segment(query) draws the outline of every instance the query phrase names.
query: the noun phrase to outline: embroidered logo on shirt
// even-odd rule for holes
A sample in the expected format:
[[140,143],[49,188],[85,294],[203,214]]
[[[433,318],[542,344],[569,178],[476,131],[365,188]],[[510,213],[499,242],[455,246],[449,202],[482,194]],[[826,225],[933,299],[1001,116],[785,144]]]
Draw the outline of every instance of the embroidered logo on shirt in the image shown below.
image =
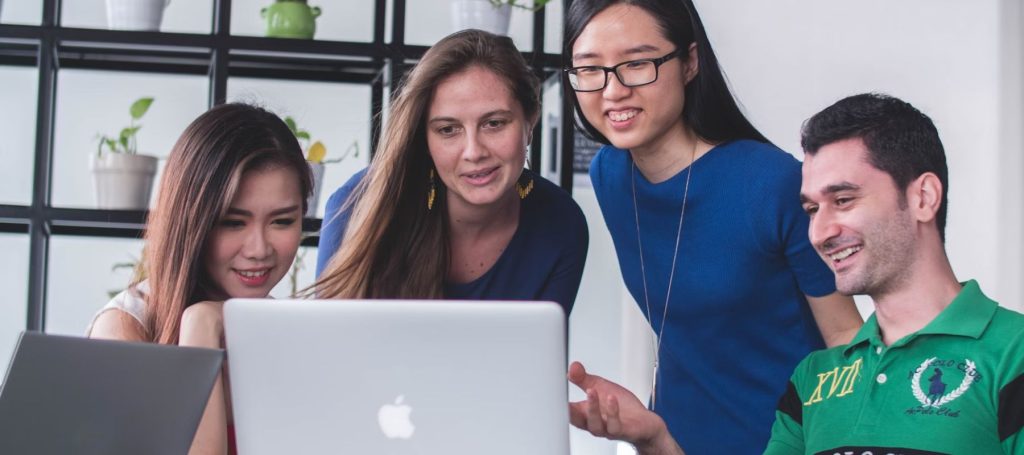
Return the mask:
[[[907,414],[945,415],[951,417],[958,417],[960,410],[952,410],[945,406],[962,396],[980,376],[977,370],[975,362],[969,359],[959,362],[952,360],[943,360],[934,357],[924,360],[920,366],[913,370],[911,377],[911,392],[920,405],[906,410]],[[955,383],[954,371],[962,372],[962,378],[956,388],[951,388]],[[921,383],[926,382],[926,387]]]
[[[860,374],[861,367],[863,363],[863,359],[858,359],[850,365],[840,367],[836,367],[831,370],[817,374],[818,380],[818,385],[807,402],[803,403],[805,407],[833,397],[842,397],[850,394],[854,392],[854,386]],[[827,395],[822,394],[827,391]]]

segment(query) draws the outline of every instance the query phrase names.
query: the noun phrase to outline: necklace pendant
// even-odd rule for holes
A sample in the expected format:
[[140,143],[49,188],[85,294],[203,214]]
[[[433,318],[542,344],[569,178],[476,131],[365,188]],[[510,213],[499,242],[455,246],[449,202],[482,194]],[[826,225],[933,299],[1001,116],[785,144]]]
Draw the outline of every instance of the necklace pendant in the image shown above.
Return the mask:
[[655,361],[653,367],[652,375],[651,398],[651,404],[650,409],[653,411],[655,408],[657,390],[658,368],[659,366],[657,361]]

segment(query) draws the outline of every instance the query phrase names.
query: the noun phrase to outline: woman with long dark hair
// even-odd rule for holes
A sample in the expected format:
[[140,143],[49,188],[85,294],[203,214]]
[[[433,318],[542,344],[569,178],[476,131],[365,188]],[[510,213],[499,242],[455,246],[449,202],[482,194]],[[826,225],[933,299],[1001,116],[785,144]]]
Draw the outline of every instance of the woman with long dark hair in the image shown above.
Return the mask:
[[[130,286],[100,310],[87,332],[90,337],[223,349],[223,301],[232,297],[263,298],[290,270],[300,242],[302,216],[312,186],[310,173],[296,138],[277,116],[260,108],[238,103],[216,106],[191,122],[172,149],[161,180],[157,201],[148,218],[142,261]],[[229,396],[223,373],[217,378],[189,454],[214,454],[233,453]]]
[[848,342],[862,322],[851,299],[835,293],[834,277],[807,241],[808,220],[799,202],[800,162],[771,144],[743,115],[729,90],[696,10],[690,0],[575,0],[569,8],[564,36],[565,98],[574,107],[581,131],[603,145],[590,166],[591,180],[614,243],[625,283],[656,334],[650,412],[631,395],[574,364],[569,378],[588,391],[588,400],[572,405],[573,423],[601,436],[630,441],[642,448],[673,435],[690,454],[760,454],[768,439],[776,404],[794,367],[809,351]]
[[431,47],[404,80],[394,99],[378,150],[368,169],[357,174],[329,199],[319,247],[318,280],[313,289],[319,298],[450,298],[455,299],[550,300],[560,304],[567,315],[571,309],[581,280],[589,235],[582,211],[567,193],[550,182],[524,168],[529,142],[540,113],[539,82],[510,39],[474,29],[451,34]]

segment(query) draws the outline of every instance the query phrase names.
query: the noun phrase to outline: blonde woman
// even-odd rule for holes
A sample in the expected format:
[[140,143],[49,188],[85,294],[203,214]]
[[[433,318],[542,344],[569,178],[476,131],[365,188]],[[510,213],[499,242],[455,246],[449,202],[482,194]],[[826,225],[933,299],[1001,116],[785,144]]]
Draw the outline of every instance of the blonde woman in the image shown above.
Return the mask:
[[396,97],[374,161],[331,196],[319,245],[317,296],[324,298],[417,298],[549,300],[559,303],[568,315],[579,287],[588,245],[588,231],[582,212],[567,193],[524,167],[529,140],[540,113],[539,82],[509,38],[471,29],[450,35],[433,46],[406,78]]

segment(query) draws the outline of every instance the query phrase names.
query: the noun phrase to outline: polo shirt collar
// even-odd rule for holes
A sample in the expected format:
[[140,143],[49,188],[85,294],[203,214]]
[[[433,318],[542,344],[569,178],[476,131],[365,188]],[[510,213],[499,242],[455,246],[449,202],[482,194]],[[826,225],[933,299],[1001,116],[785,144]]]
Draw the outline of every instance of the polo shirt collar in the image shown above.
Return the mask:
[[[917,332],[896,343],[902,344],[915,336],[929,334],[939,334],[971,337],[977,339],[983,334],[996,311],[998,304],[983,294],[976,280],[970,280],[962,284],[963,288],[946,309],[927,325]],[[848,354],[859,345],[868,342],[872,345],[881,345],[881,338],[876,316],[872,314],[848,345],[844,349],[844,354]]]

